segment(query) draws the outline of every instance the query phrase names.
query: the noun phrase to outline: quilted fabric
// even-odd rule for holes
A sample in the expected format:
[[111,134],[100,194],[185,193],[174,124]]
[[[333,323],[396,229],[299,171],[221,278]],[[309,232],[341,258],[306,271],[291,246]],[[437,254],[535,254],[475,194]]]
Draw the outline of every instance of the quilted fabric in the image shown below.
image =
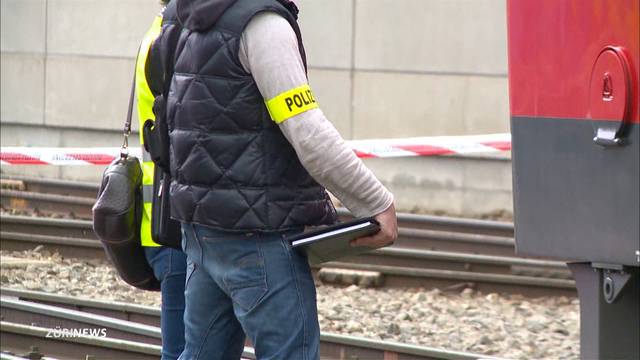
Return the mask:
[[[292,147],[269,116],[263,99],[251,75],[244,71],[237,57],[241,33],[254,15],[262,11],[275,11],[289,21],[300,39],[299,29],[293,16],[277,0],[237,0],[207,31],[196,31],[186,28],[181,30],[175,53],[175,71],[171,83],[167,104],[170,139],[171,171],[173,179],[171,187],[172,217],[183,222],[195,223],[228,230],[247,231],[274,231],[311,225],[328,224],[335,221],[335,211],[324,188],[314,181],[300,163]],[[300,41],[301,54],[304,60],[304,50]]]

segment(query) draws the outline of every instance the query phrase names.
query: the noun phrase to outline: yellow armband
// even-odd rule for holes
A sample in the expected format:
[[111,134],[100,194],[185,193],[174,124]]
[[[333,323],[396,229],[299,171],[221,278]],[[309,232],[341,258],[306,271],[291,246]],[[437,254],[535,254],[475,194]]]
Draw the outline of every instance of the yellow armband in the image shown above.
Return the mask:
[[306,84],[296,88],[286,91],[271,99],[266,101],[266,105],[272,120],[279,124],[294,116],[314,108],[318,108],[318,105],[308,84]]

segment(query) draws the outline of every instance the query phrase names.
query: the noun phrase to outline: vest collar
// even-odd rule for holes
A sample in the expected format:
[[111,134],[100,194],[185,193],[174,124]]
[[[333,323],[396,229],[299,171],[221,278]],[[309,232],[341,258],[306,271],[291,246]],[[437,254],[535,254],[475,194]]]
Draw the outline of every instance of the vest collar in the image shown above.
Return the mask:
[[191,30],[200,32],[205,31],[212,27],[225,11],[229,7],[237,0],[177,0],[177,15],[183,27],[187,28]]

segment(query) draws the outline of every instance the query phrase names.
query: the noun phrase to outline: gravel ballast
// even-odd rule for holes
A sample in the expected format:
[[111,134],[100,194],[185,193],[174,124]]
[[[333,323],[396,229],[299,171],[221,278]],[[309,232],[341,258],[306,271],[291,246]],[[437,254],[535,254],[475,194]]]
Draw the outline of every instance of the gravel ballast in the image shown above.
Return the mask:
[[[467,288],[460,292],[446,292],[435,289],[428,290],[417,288],[404,289],[362,288],[355,285],[342,288],[317,283],[318,307],[321,331],[360,336],[377,340],[386,340],[458,351],[464,351],[515,359],[579,359],[579,304],[577,299],[568,297],[526,298],[518,295],[498,294],[483,294]],[[159,306],[160,300],[159,293],[138,290],[121,281],[114,269],[106,261],[63,258],[59,255],[37,250],[20,252],[0,251],[3,258],[39,260],[37,262],[3,261],[0,282],[3,287],[41,291],[58,294]]]

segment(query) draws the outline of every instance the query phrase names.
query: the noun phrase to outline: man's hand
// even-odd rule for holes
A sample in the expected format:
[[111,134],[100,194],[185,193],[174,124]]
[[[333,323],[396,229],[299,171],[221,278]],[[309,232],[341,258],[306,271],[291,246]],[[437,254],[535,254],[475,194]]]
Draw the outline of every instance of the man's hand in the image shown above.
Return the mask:
[[351,246],[366,246],[376,248],[387,246],[393,244],[398,235],[397,225],[397,221],[394,204],[393,203],[384,211],[374,217],[380,224],[380,231],[372,236],[363,237],[356,239],[351,242]]

